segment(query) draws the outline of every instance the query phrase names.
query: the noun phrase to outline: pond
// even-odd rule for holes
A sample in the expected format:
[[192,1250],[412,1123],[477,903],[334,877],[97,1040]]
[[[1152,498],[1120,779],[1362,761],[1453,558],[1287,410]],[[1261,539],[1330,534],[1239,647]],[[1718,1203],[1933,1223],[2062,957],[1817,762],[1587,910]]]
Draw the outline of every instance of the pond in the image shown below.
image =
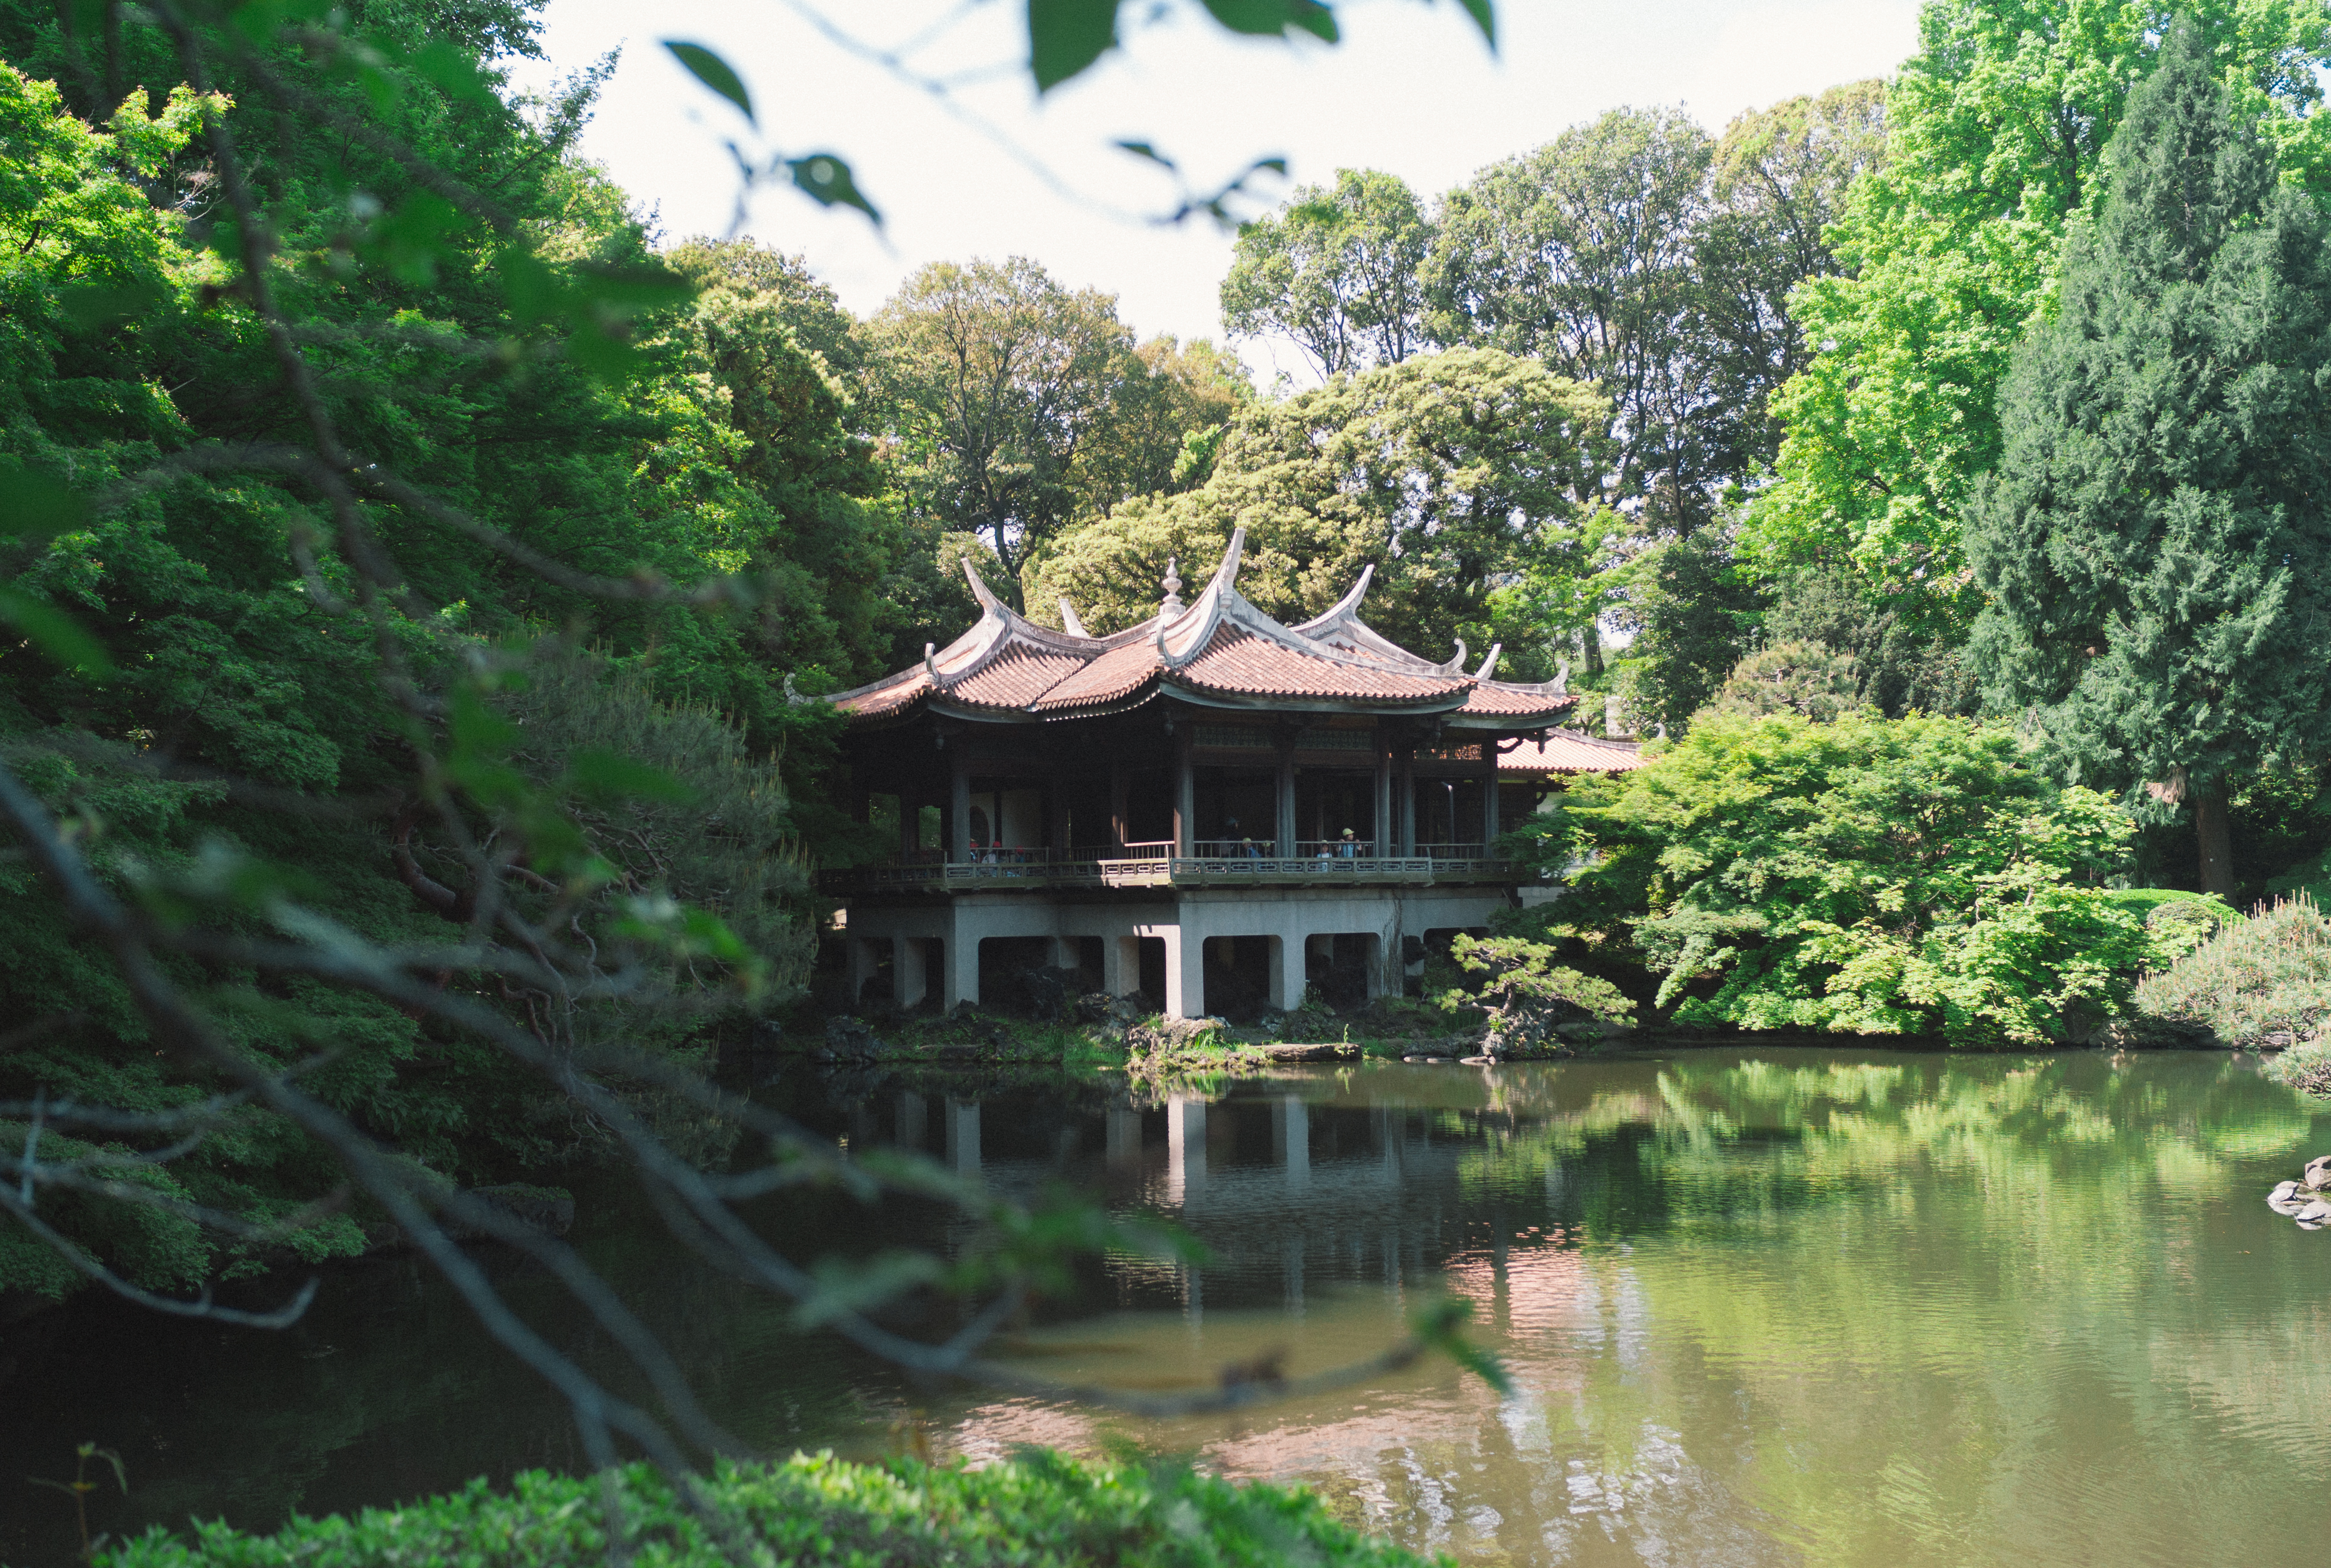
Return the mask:
[[[1223,1366],[1283,1351],[1296,1373],[1375,1354],[1429,1291],[1461,1292],[1518,1385],[1503,1399],[1441,1361],[1333,1397],[1140,1429],[1080,1409],[970,1391],[918,1389],[829,1341],[800,1338],[768,1301],[685,1260],[615,1197],[585,1190],[582,1241],[690,1366],[716,1416],[753,1443],[878,1455],[920,1437],[977,1459],[1029,1441],[1089,1449],[1117,1432],[1237,1477],[1306,1481],[1376,1530],[1470,1563],[2056,1564],[2315,1561],[2331,1510],[2322,1493],[2322,1413],[2331,1407],[2331,1236],[2303,1233],[2264,1206],[2267,1188],[2331,1144],[2331,1126],[2310,1106],[2225,1054],[1951,1056],[1756,1048],[1482,1069],[1451,1065],[1304,1069],[1141,1106],[1070,1083],[985,1092],[795,1076],[771,1091],[840,1137],[913,1145],[1016,1191],[1067,1175],[1123,1206],[1178,1215],[1211,1250],[1194,1269],[1114,1258],[1093,1267],[1081,1294],[1008,1346],[1032,1368],[1151,1390],[1203,1384]],[[408,1497],[530,1466],[581,1463],[563,1407],[482,1339],[450,1295],[411,1259],[391,1257],[336,1272],[308,1322],[279,1335],[163,1321],[88,1297],[0,1344],[0,1561],[40,1568],[71,1556],[70,1506],[18,1478],[68,1475],[80,1440],[121,1449],[131,1490],[100,1506],[104,1528],[221,1515],[244,1525]],[[513,1301],[595,1365],[612,1359],[528,1267],[488,1252]],[[800,1247],[866,1235],[869,1218],[839,1198],[769,1219]],[[886,1214],[891,1240],[945,1240],[928,1219]]]

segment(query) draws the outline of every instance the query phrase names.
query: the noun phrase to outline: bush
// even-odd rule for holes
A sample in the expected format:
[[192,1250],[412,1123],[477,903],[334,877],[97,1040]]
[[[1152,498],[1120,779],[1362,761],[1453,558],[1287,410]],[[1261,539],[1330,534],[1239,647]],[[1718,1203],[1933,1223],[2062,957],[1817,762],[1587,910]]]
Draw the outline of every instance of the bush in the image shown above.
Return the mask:
[[1631,955],[1661,979],[1655,1003],[1681,1022],[1891,1034],[1935,1033],[1972,1044],[2077,1042],[2126,1007],[2138,972],[2158,952],[2140,917],[2098,883],[2118,864],[2134,827],[2127,814],[2092,790],[2056,787],[2027,770],[2013,736],[1957,718],[1919,716],[1891,721],[1853,711],[1823,724],[1790,713],[1755,718],[1708,711],[1667,755],[1632,773],[1582,782],[1530,829],[1536,859],[1551,870],[1576,865],[1571,896],[1545,909],[1566,934],[1585,937],[1601,967]]
[[[1173,1467],[1084,1463],[1027,1449],[1013,1462],[975,1471],[903,1460],[861,1466],[820,1454],[768,1465],[726,1465],[700,1482],[699,1507],[691,1511],[648,1466],[620,1471],[622,1554],[649,1568],[726,1568],[734,1562],[781,1563],[802,1568],[883,1563],[886,1568],[1050,1568],[1103,1563],[1131,1568],[1203,1568],[1290,1563],[1401,1568],[1424,1561],[1335,1521],[1311,1495],[1262,1485],[1241,1487]],[[273,1535],[251,1535],[217,1524],[197,1525],[190,1540],[157,1529],[99,1558],[117,1568],[389,1568],[393,1564],[457,1563],[478,1568],[562,1568],[606,1561],[605,1497],[598,1480],[532,1471],[517,1477],[504,1492],[478,1480],[461,1492],[406,1506],[295,1522]]]
[[2277,902],[2247,920],[2226,925],[2216,936],[2141,983],[2136,994],[2139,1010],[2155,1017],[2206,1026],[2229,1045],[2270,1048],[2298,1047],[2318,1040],[2331,1013],[2331,923],[2312,898],[2304,894]]

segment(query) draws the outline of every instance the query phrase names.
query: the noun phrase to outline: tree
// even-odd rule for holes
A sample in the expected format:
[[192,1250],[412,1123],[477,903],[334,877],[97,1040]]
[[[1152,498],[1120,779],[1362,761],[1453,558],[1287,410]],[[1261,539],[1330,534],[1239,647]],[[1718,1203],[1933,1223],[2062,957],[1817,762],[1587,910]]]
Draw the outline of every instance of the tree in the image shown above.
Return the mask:
[[1238,357],[1201,338],[1185,345],[1168,334],[1140,344],[1117,386],[1108,413],[1080,448],[1075,462],[1074,482],[1080,516],[1100,516],[1128,497],[1175,492],[1202,484],[1210,473],[1223,430],[1254,394],[1251,378]]
[[2041,732],[2071,777],[2193,801],[2203,889],[2230,898],[2234,891],[2224,801],[2231,775],[2269,759],[2321,757],[2331,742],[2331,268],[2323,214],[2306,194],[2280,182],[2274,148],[2221,84],[2203,29],[2181,20],[2164,44],[2156,71],[2132,95],[2109,155],[2110,191],[2098,221],[2073,230],[2054,316],[2019,353],[2001,405],[2006,451],[1970,511],[1967,552],[1988,603],[1971,645],[1989,703]]
[[1423,301],[1417,274],[1433,242],[1434,231],[1412,189],[1400,177],[1379,171],[1343,169],[1333,185],[1299,187],[1282,211],[1242,224],[1220,295],[1223,321],[1233,337],[1279,333],[1296,340],[1325,376],[1404,360],[1423,344]]
[[1714,697],[1709,708],[1716,713],[1755,717],[1779,712],[1797,712],[1815,722],[1827,723],[1853,709],[1859,688],[1852,658],[1818,642],[1786,642],[1756,651],[1741,659]]
[[1773,394],[1804,367],[1812,354],[1803,325],[1789,313],[1788,299],[1800,282],[1835,272],[1836,263],[1824,237],[1853,181],[1879,165],[1884,150],[1884,84],[1872,79],[1744,113],[1729,124],[1712,154],[1708,212],[1696,241],[1698,279],[1693,334],[1711,361],[1711,417],[1725,424],[1726,478],[1742,480],[1772,463],[1781,431],[1768,406]]
[[1710,471],[1691,417],[1704,400],[1699,362],[1684,351],[1694,299],[1695,240],[1702,223],[1711,147],[1706,134],[1679,111],[1621,109],[1568,131],[1533,153],[1492,166],[1442,199],[1434,244],[1423,270],[1434,341],[1490,347],[1542,361],[1557,374],[1594,386],[1607,402],[1607,465],[1577,498],[1617,504],[1644,496],[1661,477],[1694,485]]
[[2013,734],[1946,717],[1888,720],[1851,713],[1822,725],[1792,712],[1762,717],[1707,713],[1670,751],[1634,772],[1581,780],[1528,829],[1547,868],[1578,867],[1565,899],[1522,917],[1590,943],[1605,958],[1630,951],[1661,979],[1655,1003],[1679,1022],[1867,1033],[1941,1033],[1956,1044],[2078,1042],[2127,1005],[2137,969],[2154,954],[2139,917],[2117,903],[2100,879],[2122,864],[2134,822],[2107,797],[2079,787],[2056,787],[2025,765]]
[[1683,734],[1693,714],[1705,706],[1753,643],[1763,595],[1733,556],[1728,528],[1719,523],[1686,532],[1641,550],[1614,573],[1624,579],[1625,600],[1617,616],[1637,632],[1619,669],[1628,708],[1647,724],[1664,725],[1671,734]]
[[1365,611],[1371,623],[1398,641],[1438,654],[1461,638],[1475,651],[1508,633],[1508,672],[1545,661],[1549,627],[1538,621],[1503,632],[1496,626],[1496,592],[1534,571],[1569,585],[1568,626],[1584,612],[1580,584],[1599,567],[1577,491],[1590,486],[1603,406],[1591,391],[1534,363],[1491,350],[1458,348],[1332,379],[1326,386],[1276,404],[1251,404],[1231,425],[1208,482],[1185,495],[1135,501],[1062,540],[1042,566],[1042,597],[1066,594],[1095,631],[1127,626],[1154,613],[1170,555],[1187,565],[1217,558],[1235,525],[1248,529],[1240,590],[1268,613],[1297,621],[1327,610],[1370,565],[1376,570]]
[[2050,293],[2066,231],[2075,214],[2094,214],[2101,198],[2099,158],[2174,14],[2190,9],[2240,116],[2257,125],[2285,175],[2312,191],[2331,191],[2331,126],[2320,113],[2317,68],[2331,63],[2331,21],[2314,0],[2099,5],[2068,0],[1938,0],[1921,14],[1921,46],[1888,89],[1885,161],[1853,185],[1832,238],[1842,270],[1806,283],[1791,306],[1817,354],[1774,402],[1786,431],[1772,488],[1758,498],[1744,542],[1767,570],[1819,560],[1852,567],[1871,596],[1946,641],[1961,641],[1974,612],[1960,527],[1975,480],[2001,453],[1997,396],[2014,347]]
[[1004,569],[1002,588],[1018,603],[1023,563],[1080,509],[1077,461],[1108,426],[1127,380],[1146,375],[1110,295],[1063,289],[1033,261],[1015,257],[1004,261],[935,262],[918,271],[870,322],[902,479],[912,503],[952,528],[981,534]]

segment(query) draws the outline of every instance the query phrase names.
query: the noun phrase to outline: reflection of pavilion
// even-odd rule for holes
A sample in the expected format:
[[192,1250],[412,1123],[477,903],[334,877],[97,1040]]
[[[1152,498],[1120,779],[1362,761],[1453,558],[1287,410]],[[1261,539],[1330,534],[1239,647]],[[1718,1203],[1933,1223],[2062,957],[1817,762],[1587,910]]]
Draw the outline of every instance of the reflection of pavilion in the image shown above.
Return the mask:
[[894,1003],[977,1001],[982,959],[1089,969],[1113,994],[1152,989],[1175,1018],[1221,1010],[1208,988],[1290,1009],[1320,974],[1347,973],[1370,994],[1400,989],[1429,932],[1478,928],[1513,898],[1521,872],[1497,856],[1496,843],[1562,775],[1635,766],[1635,748],[1555,729],[1575,702],[1559,681],[1535,686],[1495,680],[1498,649],[1468,672],[1463,655],[1437,663],[1396,646],[1358,619],[1368,575],[1329,613],[1297,627],[1283,626],[1237,593],[1242,531],[1197,601],[1185,606],[1171,575],[1157,615],[1111,637],[1087,636],[1064,603],[1065,632],[1032,624],[969,574],[984,615],[969,632],[915,668],[832,698],[852,721],[845,745],[862,817],[895,822],[899,847],[895,863],[829,874],[828,889],[846,898],[852,999],[883,980]]

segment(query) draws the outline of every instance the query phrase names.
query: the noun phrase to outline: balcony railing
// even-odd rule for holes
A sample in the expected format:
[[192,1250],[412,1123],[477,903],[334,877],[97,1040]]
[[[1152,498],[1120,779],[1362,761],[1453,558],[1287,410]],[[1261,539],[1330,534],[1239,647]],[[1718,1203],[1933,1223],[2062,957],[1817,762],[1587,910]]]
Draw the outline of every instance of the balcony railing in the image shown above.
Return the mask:
[[931,850],[898,863],[829,870],[820,874],[821,889],[834,896],[1122,887],[1276,885],[1339,885],[1362,883],[1517,882],[1527,875],[1517,863],[1486,855],[1481,845],[1421,844],[1413,856],[1376,856],[1374,843],[1302,840],[1295,856],[1279,856],[1260,843],[1248,854],[1246,841],[1236,841],[1238,853],[1211,852],[1225,841],[1200,841],[1194,856],[1177,856],[1172,841],[1053,850],[975,847],[966,860],[946,860]]

